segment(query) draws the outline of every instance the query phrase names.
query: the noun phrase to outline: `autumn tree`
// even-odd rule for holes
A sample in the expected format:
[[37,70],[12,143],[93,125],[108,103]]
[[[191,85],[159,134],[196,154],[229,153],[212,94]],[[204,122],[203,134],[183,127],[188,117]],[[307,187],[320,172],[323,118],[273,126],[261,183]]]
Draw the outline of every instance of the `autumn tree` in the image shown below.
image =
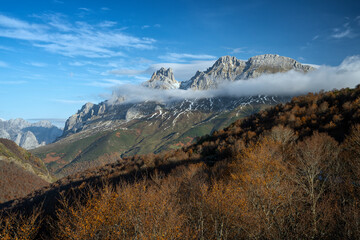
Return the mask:
[[[294,175],[290,176],[292,181],[298,186],[297,191],[298,189],[299,204],[303,206],[303,216],[305,216],[308,211],[310,220],[305,219],[300,223],[303,232],[307,238],[315,238],[322,237],[326,232],[330,231],[329,226],[332,217],[327,216],[332,214],[328,211],[335,211],[327,206],[325,206],[329,196],[327,196],[327,190],[332,182],[336,177],[335,165],[338,159],[339,150],[340,150],[337,142],[326,134],[315,132],[312,136],[307,138],[303,141],[298,143],[295,149],[295,161],[292,166],[294,171]],[[309,232],[306,231],[306,227],[309,223]]]

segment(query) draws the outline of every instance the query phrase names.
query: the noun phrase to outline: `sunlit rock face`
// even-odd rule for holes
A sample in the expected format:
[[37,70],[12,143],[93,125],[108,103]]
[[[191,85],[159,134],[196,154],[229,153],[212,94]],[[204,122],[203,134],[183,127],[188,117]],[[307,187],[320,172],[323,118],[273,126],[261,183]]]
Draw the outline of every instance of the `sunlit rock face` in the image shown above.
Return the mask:
[[310,66],[301,64],[295,60],[290,58],[272,54],[265,54],[252,57],[247,61],[240,60],[234,57],[228,56],[224,56],[218,59],[213,66],[204,72],[198,71],[190,80],[182,82],[180,88],[185,89],[201,90],[216,89],[221,82],[228,81],[247,80],[247,79],[259,77],[263,74],[269,74],[293,70],[303,72],[314,70],[314,68]]
[[144,86],[155,89],[175,89],[179,88],[180,84],[175,78],[173,72],[172,68],[164,69],[166,68],[162,68],[157,71],[153,73],[151,79],[143,83],[143,87]]

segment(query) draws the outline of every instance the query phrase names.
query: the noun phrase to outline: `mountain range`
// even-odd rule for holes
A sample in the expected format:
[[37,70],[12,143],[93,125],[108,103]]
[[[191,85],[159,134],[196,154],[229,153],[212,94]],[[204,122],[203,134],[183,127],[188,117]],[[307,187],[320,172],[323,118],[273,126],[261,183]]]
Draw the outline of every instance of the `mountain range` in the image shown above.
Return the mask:
[[55,141],[58,137],[62,135],[63,130],[53,125],[48,121],[41,121],[34,123],[30,123],[22,118],[16,118],[18,119],[2,120],[0,118],[0,138],[9,139],[13,141],[17,144],[25,149],[31,149],[51,143]]
[[[75,114],[70,117],[66,122],[62,137],[54,143],[32,150],[35,155],[43,159],[49,170],[58,177],[66,176],[92,167],[96,167],[114,161],[118,158],[138,154],[157,153],[162,151],[181,148],[194,142],[197,137],[208,134],[225,127],[234,121],[257,112],[269,106],[278,104],[290,100],[290,96],[277,96],[209,97],[198,96],[199,98],[187,98],[163,101],[128,102],[125,96],[118,96],[115,100],[102,102],[98,104],[87,103]],[[198,71],[189,81],[179,82],[175,79],[172,69],[162,68],[154,73],[149,81],[142,83],[143,87],[160,91],[190,91],[207,93],[205,90],[217,89],[222,83],[234,81],[246,81],[264,74],[270,74],[292,70],[305,73],[315,69],[310,66],[304,65],[290,58],[269,54],[252,57],[247,61],[238,60],[234,57],[226,56],[219,58],[212,67],[203,72]]]

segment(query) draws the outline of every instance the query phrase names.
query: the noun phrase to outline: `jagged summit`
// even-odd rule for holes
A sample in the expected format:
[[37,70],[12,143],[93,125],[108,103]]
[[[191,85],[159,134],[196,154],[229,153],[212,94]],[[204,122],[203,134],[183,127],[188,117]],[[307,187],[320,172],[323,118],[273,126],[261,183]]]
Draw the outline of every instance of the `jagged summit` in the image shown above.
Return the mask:
[[237,76],[242,73],[246,65],[246,61],[239,60],[235,57],[229,56],[223,56],[218,59],[214,64],[214,65],[204,72],[199,71],[189,80],[181,83],[180,89],[188,89],[190,88],[196,90],[202,90],[213,89],[217,87],[219,80],[225,80],[234,81]]
[[215,62],[213,66],[208,69],[204,72],[198,71],[190,80],[182,82],[180,88],[185,89],[204,90],[217,88],[218,84],[224,81],[229,81],[244,80],[258,77],[263,74],[270,73],[287,72],[285,71],[293,70],[303,72],[314,70],[314,68],[307,65],[303,65],[295,60],[290,58],[281,56],[274,54],[265,54],[252,57],[247,61],[243,61],[231,56],[225,56],[221,57]]
[[170,68],[166,69],[162,67],[158,71],[154,72],[150,80],[147,81],[143,83],[143,85],[150,88],[159,89],[175,89],[179,88],[180,84],[174,77],[173,70]]

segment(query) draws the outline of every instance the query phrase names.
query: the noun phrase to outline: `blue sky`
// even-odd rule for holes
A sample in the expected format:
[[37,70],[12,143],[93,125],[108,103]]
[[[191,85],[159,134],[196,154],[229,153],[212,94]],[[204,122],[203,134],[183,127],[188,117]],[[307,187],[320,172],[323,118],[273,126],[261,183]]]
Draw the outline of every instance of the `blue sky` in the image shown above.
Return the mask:
[[149,79],[153,71],[163,66],[174,68],[175,77],[179,80],[188,80],[198,69],[205,70],[219,57],[225,55],[233,55],[240,59],[247,59],[251,56],[268,53],[273,53],[293,58],[303,63],[334,66],[339,65],[346,57],[360,54],[360,1],[225,1],[193,1],[188,0],[170,1],[121,1],[39,0],[35,1],[19,0],[2,0],[0,11],[0,118],[7,119],[21,117],[27,119],[65,119],[76,112],[86,102],[100,102],[107,98],[115,85],[126,83],[137,84]]

